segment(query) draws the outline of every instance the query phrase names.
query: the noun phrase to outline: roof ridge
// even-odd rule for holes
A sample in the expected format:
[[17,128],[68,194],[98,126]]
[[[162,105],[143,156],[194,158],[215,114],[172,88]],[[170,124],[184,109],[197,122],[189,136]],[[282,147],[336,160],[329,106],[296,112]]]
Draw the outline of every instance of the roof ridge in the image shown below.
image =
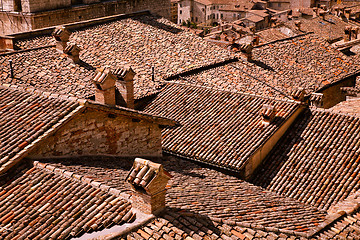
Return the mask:
[[188,86],[193,87],[206,89],[215,91],[228,93],[233,94],[246,96],[258,98],[263,99],[272,100],[281,102],[297,104],[301,105],[301,102],[289,99],[284,99],[267,96],[264,96],[251,93],[247,93],[239,91],[235,92],[214,87],[207,86],[194,84],[190,83],[186,83],[178,81],[174,80],[176,81],[168,81],[169,84],[175,84]]
[[52,172],[63,177],[69,178],[79,182],[85,183],[112,195],[116,196],[129,201],[129,202],[133,202],[131,200],[131,195],[123,192],[120,190],[109,186],[103,183],[99,182],[96,181],[92,179],[79,174],[56,167],[48,163],[42,163],[38,161],[33,161],[33,164],[36,168],[45,170],[51,172]]
[[26,49],[15,50],[10,52],[1,53],[0,56],[5,56],[12,55],[20,53],[33,51],[49,48],[57,46],[53,44],[50,45],[47,45],[43,46],[30,48]]
[[264,46],[265,46],[279,42],[282,42],[294,39],[299,37],[303,37],[304,36],[313,34],[313,36],[317,36],[313,33],[315,32],[306,32],[308,33],[301,34],[294,36],[286,38],[276,40],[262,44],[255,46],[254,45],[254,49],[256,48],[260,48]]

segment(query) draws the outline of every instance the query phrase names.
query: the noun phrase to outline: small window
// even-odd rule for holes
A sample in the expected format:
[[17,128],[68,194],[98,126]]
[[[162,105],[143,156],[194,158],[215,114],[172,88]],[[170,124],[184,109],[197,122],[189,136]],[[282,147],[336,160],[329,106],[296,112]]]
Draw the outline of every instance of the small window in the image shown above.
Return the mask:
[[182,4],[178,4],[180,5],[180,8],[182,8]]
[[205,8],[202,8],[202,12],[205,12]]
[[216,19],[219,19],[219,14],[216,14]]
[[180,10],[180,14],[182,14],[182,10]]
[[221,14],[221,18],[223,18],[223,14]]
[[196,19],[196,22],[198,22],[198,17],[194,18]]
[[278,3],[278,7],[281,7],[281,3]]

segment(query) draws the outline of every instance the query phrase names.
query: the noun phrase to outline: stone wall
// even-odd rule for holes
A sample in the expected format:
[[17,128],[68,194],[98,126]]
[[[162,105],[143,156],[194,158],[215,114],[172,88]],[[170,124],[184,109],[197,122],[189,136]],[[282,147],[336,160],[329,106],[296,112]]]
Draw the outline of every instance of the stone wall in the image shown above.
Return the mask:
[[[170,20],[170,0],[139,0],[135,1],[129,0],[114,0],[105,2],[95,3],[87,5],[86,4],[60,9],[48,11],[47,7],[40,5],[35,5],[35,7],[29,6],[30,11],[36,10],[36,13],[12,12],[0,12],[0,35],[4,35],[38,29],[69,23],[76,22],[109,16],[119,14],[131,13],[144,10],[150,10],[151,13],[160,15]],[[65,0],[59,2],[65,4]],[[55,0],[51,0],[52,3]]]
[[346,96],[344,92],[341,89],[341,87],[351,87],[355,86],[356,76],[352,76],[345,79],[325,89],[319,91],[321,94],[322,92],[324,96],[323,101],[323,108],[327,109],[332,107],[341,102],[346,100]]
[[137,156],[148,157],[161,156],[162,152],[161,145],[161,130],[158,125],[144,120],[131,118],[127,116],[115,115],[101,111],[88,108],[85,111],[76,116],[70,121],[58,130],[54,135],[49,137],[29,154],[29,158],[37,159],[42,158],[61,157],[80,156],[99,155],[130,156],[132,157]]

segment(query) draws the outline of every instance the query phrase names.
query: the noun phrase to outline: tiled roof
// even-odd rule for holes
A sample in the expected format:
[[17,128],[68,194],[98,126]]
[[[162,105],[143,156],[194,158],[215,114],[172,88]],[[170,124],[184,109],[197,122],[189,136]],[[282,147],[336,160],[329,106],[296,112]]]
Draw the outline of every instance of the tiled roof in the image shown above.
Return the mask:
[[[357,59],[349,57],[336,50],[325,41],[313,34],[307,34],[292,38],[281,40],[263,45],[254,48],[253,53],[253,59],[284,76],[292,85],[313,91],[317,90],[327,85],[338,81],[358,71]],[[284,82],[279,84],[280,86],[286,83]]]
[[[168,83],[157,96],[143,111],[173,119],[179,122],[181,126],[170,129],[165,129],[162,131],[163,141],[163,150],[198,161],[204,162],[234,170],[240,170],[255,150],[261,146],[298,107],[298,104],[281,101],[277,101],[241,94],[209,89],[207,88],[175,83]],[[274,105],[278,110],[278,114],[273,123],[268,126],[263,128],[261,122],[260,110],[264,104]]]
[[[86,63],[80,65],[78,64],[74,64],[66,55],[61,53],[53,47],[46,47],[44,48],[10,54],[0,55],[0,82],[5,83],[34,87],[45,91],[73,96],[80,98],[88,98],[95,95],[95,88],[92,80],[95,75],[95,68],[90,66],[91,65],[86,66]],[[15,78],[10,78],[9,60],[12,60]]]
[[14,164],[14,159],[24,151],[48,130],[72,112],[80,105],[76,102],[50,96],[45,96],[42,93],[23,91],[0,86],[0,111],[1,115],[0,138],[0,171],[2,171]]
[[[325,14],[325,20],[321,17],[317,17],[309,19],[305,19],[301,18],[300,20],[301,24],[300,30],[303,32],[313,32],[317,35],[331,42],[343,38],[344,34],[344,30],[346,26],[351,26],[350,24],[345,22],[340,18],[329,14]],[[295,25],[295,21],[291,21],[285,24],[294,30],[298,28]]]
[[66,177],[58,173],[60,169],[54,170],[55,168],[51,166],[44,167],[37,163],[38,166],[30,168],[27,172],[23,171],[7,183],[1,186],[0,201],[2,207],[0,211],[0,235],[2,239],[66,239],[73,237],[81,236],[83,233],[97,231],[115,225],[120,225],[131,220],[134,216],[131,210],[131,204],[127,201],[119,197],[114,196],[102,190],[84,182],[77,180],[68,172]]
[[297,86],[290,82],[282,76],[277,73],[245,61],[239,60],[239,61],[201,71],[197,73],[178,78],[177,81],[187,83],[234,92],[239,92],[259,95],[281,99],[289,99],[293,89]]
[[[97,25],[92,27],[74,30],[70,38],[70,42],[75,43],[83,50],[80,53],[80,59],[88,64],[97,68],[102,67],[107,65],[114,69],[126,65],[130,65],[137,74],[134,79],[134,86],[137,91],[137,98],[149,95],[155,92],[157,88],[161,85],[160,81],[165,78],[189,70],[223,61],[234,57],[233,53],[206,41],[187,31],[183,30],[176,25],[167,20],[149,15],[145,15],[115,21]],[[36,44],[54,44],[54,40],[44,35],[43,39],[37,37],[34,41],[28,40],[16,43],[24,47],[36,47]],[[155,82],[152,81],[152,66],[154,66],[154,78]]]
[[307,110],[296,122],[286,134],[284,138],[276,145],[252,182],[274,192],[297,199],[303,202],[320,208],[327,209],[339,201],[344,199],[352,193],[360,188],[360,119],[352,116],[338,114],[314,110]]
[[137,230],[130,233],[120,238],[129,240],[140,239],[192,239],[196,240],[207,239],[240,239],[244,240],[257,239],[270,239],[274,240],[279,239],[306,239],[304,238],[291,236],[281,233],[268,232],[265,230],[256,230],[249,228],[226,224],[213,221],[204,216],[185,211],[180,211],[173,209],[168,209],[161,216]]
[[284,39],[290,37],[280,31],[276,28],[268,28],[270,29],[263,30],[256,33],[256,35],[260,37],[260,41],[263,43],[265,43],[278,40]]
[[[301,203],[296,200],[282,197],[241,180],[212,169],[204,168],[194,163],[179,158],[167,156],[162,159],[153,160],[154,162],[161,163],[166,170],[173,176],[169,183],[169,188],[166,194],[166,204],[170,212],[188,212],[208,218],[215,222],[223,222],[228,225],[236,225],[242,228],[262,229],[272,235],[270,232],[291,234],[295,231],[298,233],[303,233],[322,222],[325,218],[326,213],[310,206]],[[70,159],[65,162],[59,159],[49,160],[50,164],[73,172],[78,174],[82,174],[98,182],[108,183],[117,188],[122,190],[124,181],[131,166],[132,161],[127,161],[123,159],[106,157],[99,159],[85,157],[76,159]],[[185,231],[182,226],[175,225]]]
[[355,116],[360,117],[360,99],[352,99],[345,101],[341,102],[330,109],[333,110],[331,111],[342,113],[350,114]]

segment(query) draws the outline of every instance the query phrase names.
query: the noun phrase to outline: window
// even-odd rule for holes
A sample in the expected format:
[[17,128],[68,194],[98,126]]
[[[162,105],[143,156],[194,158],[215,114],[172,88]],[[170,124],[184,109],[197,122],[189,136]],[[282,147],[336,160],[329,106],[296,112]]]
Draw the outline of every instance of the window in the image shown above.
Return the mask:
[[195,17],[196,22],[198,22],[198,17]]
[[202,12],[205,12],[205,8],[202,8]]
[[182,10],[180,10],[180,14],[182,14]]
[[216,16],[216,19],[219,19],[219,14],[217,12]]
[[278,3],[278,7],[281,7],[281,3]]
[[182,8],[182,4],[179,4],[181,8]]
[[221,14],[221,18],[223,18],[223,14]]

